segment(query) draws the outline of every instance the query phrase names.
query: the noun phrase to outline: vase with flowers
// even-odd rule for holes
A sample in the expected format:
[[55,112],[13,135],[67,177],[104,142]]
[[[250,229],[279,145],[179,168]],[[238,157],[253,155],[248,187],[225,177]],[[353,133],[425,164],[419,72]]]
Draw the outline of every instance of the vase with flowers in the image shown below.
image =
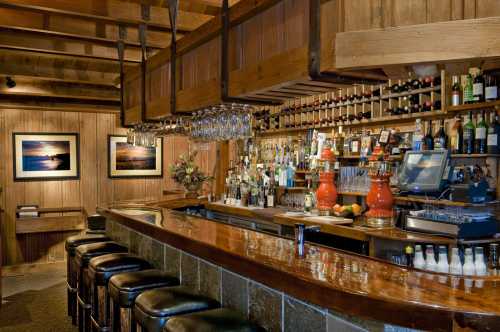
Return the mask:
[[186,198],[196,198],[199,196],[199,192],[202,186],[205,181],[209,181],[213,179],[213,177],[205,175],[199,168],[195,163],[196,151],[191,153],[187,156],[181,155],[178,160],[172,165],[170,167],[171,178],[177,183],[182,185],[186,191]]

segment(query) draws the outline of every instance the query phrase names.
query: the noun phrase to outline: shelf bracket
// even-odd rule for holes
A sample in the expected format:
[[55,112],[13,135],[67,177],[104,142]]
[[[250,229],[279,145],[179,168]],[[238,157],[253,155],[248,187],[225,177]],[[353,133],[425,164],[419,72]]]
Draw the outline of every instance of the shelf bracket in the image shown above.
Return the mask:
[[117,49],[119,61],[120,71],[120,122],[122,127],[127,128],[133,127],[131,125],[127,125],[125,120],[124,97],[124,58],[125,44],[124,40],[126,39],[126,30],[125,26],[121,25],[119,27],[119,38],[117,44]]
[[171,94],[170,98],[171,108],[171,113],[174,114],[177,112],[176,107],[176,93],[177,89],[176,74],[176,68],[177,64],[176,55],[177,50],[176,43],[177,24],[178,8],[178,0],[168,0],[169,17],[171,29],[171,42],[170,47],[171,51],[170,60],[170,76]]

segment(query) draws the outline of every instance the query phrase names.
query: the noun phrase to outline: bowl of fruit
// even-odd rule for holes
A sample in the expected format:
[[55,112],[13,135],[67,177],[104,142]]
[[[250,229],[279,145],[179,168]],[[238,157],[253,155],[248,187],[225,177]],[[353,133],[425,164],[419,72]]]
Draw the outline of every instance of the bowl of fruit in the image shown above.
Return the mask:
[[335,216],[347,218],[353,218],[361,215],[362,213],[362,208],[359,204],[353,203],[355,204],[344,205],[336,204],[333,208],[333,213]]

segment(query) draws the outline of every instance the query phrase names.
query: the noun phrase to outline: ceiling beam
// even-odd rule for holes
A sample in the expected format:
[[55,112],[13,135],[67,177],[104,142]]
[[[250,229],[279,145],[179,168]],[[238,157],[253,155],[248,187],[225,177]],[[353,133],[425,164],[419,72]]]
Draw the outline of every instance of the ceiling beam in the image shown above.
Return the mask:
[[[62,38],[79,41],[88,42],[95,44],[114,47],[118,44],[118,40],[114,39],[89,36],[77,34],[65,33],[56,31],[37,29],[21,27],[0,25],[0,31],[6,31],[12,33],[22,33],[32,35],[38,35],[50,38],[53,37],[58,38]],[[141,46],[139,42],[127,41],[126,39],[124,42],[126,46],[131,47],[140,48]],[[160,45],[151,43],[147,43],[147,47],[153,49],[159,49],[164,48]]]
[[0,82],[2,78],[11,77],[16,83],[20,81],[28,81],[38,83],[47,82],[48,84],[55,83],[60,83],[70,85],[86,85],[105,88],[115,88],[116,84],[113,79],[111,80],[90,80],[78,79],[62,78],[47,76],[25,75],[13,73],[5,73],[1,65],[0,66]]
[[[99,56],[80,54],[76,54],[69,52],[49,50],[45,49],[41,49],[25,47],[0,44],[0,50],[11,50],[18,51],[35,53],[53,56],[57,56],[59,58],[63,58],[75,60],[86,60],[92,62],[98,62],[102,64],[106,63],[113,66],[118,66],[118,61],[117,57],[111,57]],[[137,60],[125,60],[125,62],[138,64],[141,61]],[[118,72],[118,67],[115,68],[117,69],[112,71]]]
[[[12,1],[0,0],[0,7],[45,14],[63,16],[116,25],[132,26],[137,28],[141,24],[147,24],[149,30],[165,31],[169,32],[171,29],[168,17],[168,9],[157,7],[151,8],[151,21],[145,21],[140,18],[140,7],[135,4],[136,6],[125,11],[129,12],[128,16],[118,17],[98,14],[84,11],[70,10],[58,8],[57,6],[65,8],[73,8],[78,5],[81,1],[68,1],[66,6],[62,6],[61,2],[41,1],[21,1],[23,0]],[[195,13],[183,12],[179,12],[178,31],[183,32],[188,32],[193,30],[203,23],[209,20],[213,16]],[[23,2],[38,3],[43,3],[44,6],[35,5],[23,3]],[[122,7],[127,6],[127,3],[121,3]],[[120,4],[116,0],[114,4]],[[133,10],[134,14],[130,14]],[[109,0],[104,1],[109,3]]]

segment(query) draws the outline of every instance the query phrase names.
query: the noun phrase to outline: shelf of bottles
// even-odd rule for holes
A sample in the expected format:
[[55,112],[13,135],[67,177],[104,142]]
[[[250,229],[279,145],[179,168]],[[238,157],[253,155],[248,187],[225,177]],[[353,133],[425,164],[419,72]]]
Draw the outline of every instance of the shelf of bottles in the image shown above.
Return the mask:
[[376,125],[395,122],[399,120],[407,121],[411,119],[433,117],[444,115],[441,99],[445,94],[445,85],[440,83],[445,81],[445,73],[443,70],[440,76],[434,77],[415,78],[411,76],[406,80],[390,80],[385,84],[371,86],[367,85],[359,85],[318,95],[291,100],[280,107],[263,107],[254,114],[254,130],[260,134],[273,133],[283,133],[303,130],[313,128],[329,128],[341,125],[345,127]]

